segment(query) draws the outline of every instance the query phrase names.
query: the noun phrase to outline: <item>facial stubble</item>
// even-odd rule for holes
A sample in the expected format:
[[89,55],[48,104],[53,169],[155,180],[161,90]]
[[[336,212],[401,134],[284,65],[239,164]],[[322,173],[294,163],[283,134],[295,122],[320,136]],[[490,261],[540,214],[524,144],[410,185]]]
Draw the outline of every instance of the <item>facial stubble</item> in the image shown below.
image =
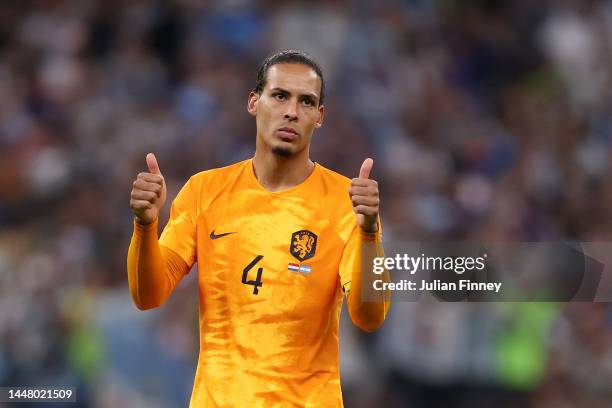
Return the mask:
[[272,153],[278,156],[285,158],[292,156],[293,153],[291,149],[283,147],[279,147],[277,146],[272,149]]

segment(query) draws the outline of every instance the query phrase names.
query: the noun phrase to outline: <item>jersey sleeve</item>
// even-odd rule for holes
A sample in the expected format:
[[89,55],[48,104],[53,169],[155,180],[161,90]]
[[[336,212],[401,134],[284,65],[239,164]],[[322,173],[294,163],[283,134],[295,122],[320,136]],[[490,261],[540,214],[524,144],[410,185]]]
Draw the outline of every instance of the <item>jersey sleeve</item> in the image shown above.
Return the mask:
[[159,240],[160,245],[172,251],[180,256],[190,268],[197,261],[196,256],[196,219],[197,197],[194,191],[192,178],[182,188],[172,203],[169,220],[164,229]]
[[354,222],[342,254],[339,269],[340,281],[343,292],[347,295],[350,292],[353,272],[358,271],[361,266],[361,245],[363,241],[371,241],[380,242],[382,234],[382,226],[379,216],[378,221],[378,232],[370,234],[362,231],[355,221]]
[[130,291],[135,304],[142,310],[150,309],[162,305],[180,280],[190,269],[180,256],[165,247],[158,245],[157,230],[157,220],[147,225],[142,225],[134,220],[134,229],[128,252],[127,262],[128,280]]
[[[367,332],[372,332],[382,325],[389,309],[390,301],[389,293],[371,291],[372,270],[372,259],[385,255],[381,242],[380,219],[377,233],[364,233],[359,226],[355,225],[345,247],[341,262],[340,270],[342,286],[346,296],[348,313],[354,325]],[[388,275],[381,279],[388,281]]]

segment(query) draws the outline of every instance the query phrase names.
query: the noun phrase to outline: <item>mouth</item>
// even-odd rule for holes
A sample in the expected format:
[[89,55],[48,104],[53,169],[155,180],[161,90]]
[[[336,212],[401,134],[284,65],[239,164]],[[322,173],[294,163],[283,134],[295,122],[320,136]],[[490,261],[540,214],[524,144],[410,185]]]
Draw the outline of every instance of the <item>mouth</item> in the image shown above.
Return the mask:
[[300,135],[293,129],[288,127],[284,127],[277,130],[278,135],[280,136],[281,140],[289,142],[294,140]]

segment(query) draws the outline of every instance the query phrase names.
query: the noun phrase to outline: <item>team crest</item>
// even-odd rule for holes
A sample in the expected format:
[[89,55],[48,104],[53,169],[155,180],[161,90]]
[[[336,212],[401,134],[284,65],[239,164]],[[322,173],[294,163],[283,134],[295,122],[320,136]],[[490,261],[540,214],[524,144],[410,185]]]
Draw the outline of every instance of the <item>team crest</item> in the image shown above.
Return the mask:
[[317,239],[317,235],[307,230],[301,230],[293,233],[291,241],[290,252],[295,258],[301,261],[312,258],[315,254]]

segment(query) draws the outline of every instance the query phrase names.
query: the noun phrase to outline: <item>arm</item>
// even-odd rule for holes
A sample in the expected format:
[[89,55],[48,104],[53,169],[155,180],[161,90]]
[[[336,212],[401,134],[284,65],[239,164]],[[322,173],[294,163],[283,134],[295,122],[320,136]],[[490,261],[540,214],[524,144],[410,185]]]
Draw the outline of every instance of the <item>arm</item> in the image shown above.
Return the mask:
[[373,289],[373,280],[380,279],[389,283],[389,276],[387,271],[379,277],[372,272],[373,258],[385,256],[381,241],[381,231],[379,217],[379,194],[377,181],[369,179],[373,163],[373,159],[366,159],[360,169],[359,177],[352,180],[349,192],[356,218],[356,225],[346,245],[340,267],[346,270],[350,270],[350,288],[346,292],[349,315],[354,324],[365,331],[371,332],[381,326],[384,321],[390,305],[390,294],[386,291],[377,291]]
[[137,307],[142,311],[160,306],[167,298],[184,275],[189,272],[189,267],[181,257],[170,249],[159,245],[157,235],[157,220],[150,224],[142,225],[135,219],[133,233],[128,253],[127,264],[129,286],[131,295]]
[[372,272],[373,258],[384,256],[384,251],[380,239],[380,233],[369,234],[356,227],[347,245],[343,259],[348,259],[346,267],[351,269],[351,280],[346,291],[348,313],[353,323],[362,330],[369,332],[376,331],[383,323],[390,307],[390,295],[388,291],[377,291],[373,289],[373,280],[380,279],[389,283],[389,276],[387,270],[381,275],[376,275]]
[[170,219],[159,242],[157,234],[159,212],[166,200],[166,185],[154,155],[150,153],[146,157],[149,173],[139,173],[133,184],[130,205],[135,216],[133,233],[127,259],[128,281],[131,295],[137,307],[142,310],[150,309],[161,305],[167,298],[181,278],[188,272],[195,261],[195,231],[190,215],[191,191],[187,184],[181,191],[172,205]]

